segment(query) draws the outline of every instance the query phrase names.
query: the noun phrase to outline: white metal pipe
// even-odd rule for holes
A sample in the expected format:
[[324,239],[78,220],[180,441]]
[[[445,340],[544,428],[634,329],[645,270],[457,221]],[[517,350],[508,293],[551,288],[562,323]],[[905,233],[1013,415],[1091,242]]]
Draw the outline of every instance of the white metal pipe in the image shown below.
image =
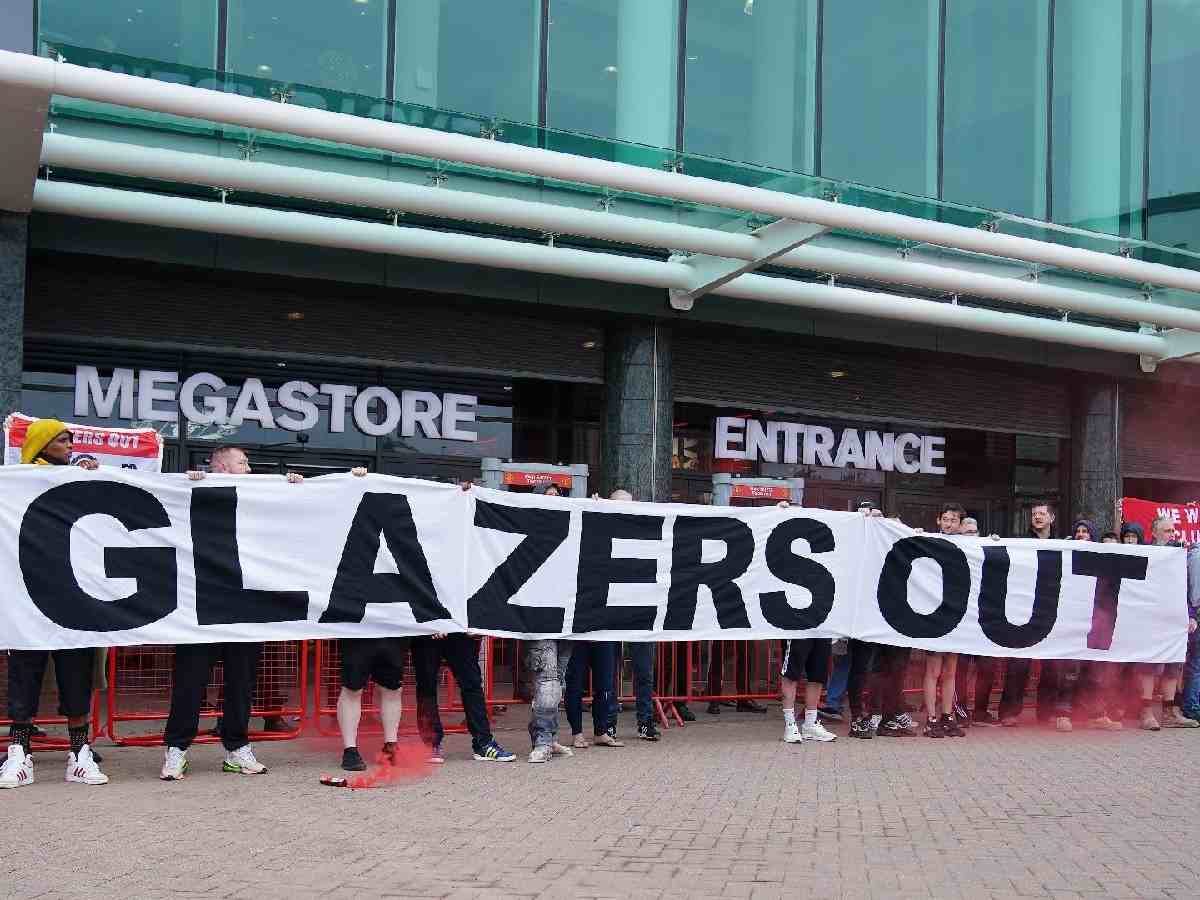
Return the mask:
[[1063,343],[1103,350],[1161,357],[1167,352],[1165,339],[1156,335],[1127,332],[1005,312],[963,307],[947,303],[817,283],[802,282],[753,274],[746,274],[717,289],[714,293],[762,302],[821,309],[898,321],[917,321],[927,325],[970,329],[993,334]]
[[35,210],[112,221],[128,222],[386,254],[424,258],[541,273],[638,284],[665,289],[687,286],[692,276],[687,265],[492,238],[437,232],[425,229],[362,222],[332,217],[51,181],[38,181],[34,193]]
[[41,57],[0,50],[0,83],[51,84],[53,92],[73,97],[435,159],[439,159],[665,197],[824,225],[831,228],[870,233],[1071,269],[1137,282],[1200,292],[1200,272],[1030,239],[655,169],[344,114],[61,63]]
[[[45,212],[366,251],[486,265],[663,288],[689,289],[695,273],[687,264],[629,258],[612,254],[550,247],[468,235],[449,235],[420,229],[361,222],[297,212],[282,211],[59,182],[38,181],[34,193],[34,209]],[[727,296],[1001,334],[1112,351],[1162,357],[1167,352],[1165,339],[1160,337],[909,298],[745,274],[715,291]]]
[[[752,260],[764,254],[761,238],[749,235],[535,202],[267,163],[241,160],[49,133],[44,136],[41,161],[47,165],[362,206],[605,239],[618,242]],[[821,272],[1073,311],[1118,319],[1200,331],[1200,311],[967,271],[949,267],[807,244],[774,260],[778,264]]]
[[753,259],[761,242],[752,235],[721,232],[713,229],[636,218],[615,213],[581,209],[477,193],[262,162],[227,158],[48,132],[44,137],[41,160],[45,165],[262,193],[387,210],[391,209],[451,219],[526,228],[560,234],[582,235],[629,244]]

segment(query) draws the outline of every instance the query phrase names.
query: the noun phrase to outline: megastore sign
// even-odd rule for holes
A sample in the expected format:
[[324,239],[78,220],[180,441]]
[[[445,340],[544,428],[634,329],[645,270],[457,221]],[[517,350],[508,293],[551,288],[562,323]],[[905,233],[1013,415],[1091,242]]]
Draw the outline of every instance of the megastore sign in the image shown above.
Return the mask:
[[[75,416],[113,417],[153,422],[178,422],[181,416],[187,423],[238,426],[253,422],[264,428],[303,432],[315,428],[321,417],[321,406],[327,406],[329,432],[340,433],[346,430],[347,401],[353,400],[351,414],[353,426],[366,435],[380,436],[398,432],[401,436],[474,442],[478,433],[466,427],[475,421],[478,399],[475,395],[409,390],[398,393],[382,385],[360,389],[352,385],[323,383],[318,386],[303,380],[291,380],[276,387],[273,410],[264,381],[251,377],[233,386],[211,372],[196,372],[181,381],[178,371],[115,368],[106,388],[96,366],[76,366],[74,398]],[[383,415],[370,415],[374,404]],[[226,390],[236,387],[236,396]]]
[[739,417],[717,417],[713,457],[723,459],[892,471],[908,474],[946,474],[944,459],[945,438],[908,432],[899,434],[852,428],[844,428],[839,436],[832,428],[792,422],[768,421]]

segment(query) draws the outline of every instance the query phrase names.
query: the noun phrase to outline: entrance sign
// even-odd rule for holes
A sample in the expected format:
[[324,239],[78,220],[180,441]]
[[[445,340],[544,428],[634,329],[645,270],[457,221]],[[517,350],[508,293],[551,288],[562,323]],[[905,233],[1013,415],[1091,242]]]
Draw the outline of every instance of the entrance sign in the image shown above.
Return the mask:
[[985,655],[1157,662],[1183,660],[1187,641],[1185,551],[1177,548],[1020,539],[999,541],[920,534],[887,519],[798,507],[736,508],[558,498],[371,475],[330,475],[291,485],[281,476],[210,476],[201,481],[117,470],[12,466],[0,472],[0,647],[31,648],[366,637],[472,630],[492,635],[610,640],[669,640],[846,637],[922,649]]
[[942,475],[947,473],[943,462],[945,438],[927,435],[884,433],[847,427],[838,434],[831,428],[792,422],[767,421],[738,417],[717,417],[713,458],[863,469]]
[[[74,415],[108,418],[116,414],[123,418],[177,423],[181,415],[189,423],[239,426],[252,421],[264,428],[303,432],[317,427],[322,411],[316,398],[326,396],[330,433],[345,432],[347,402],[352,400],[352,422],[359,431],[372,437],[398,433],[402,436],[473,442],[478,433],[465,427],[476,420],[477,397],[463,394],[405,390],[399,394],[384,386],[371,386],[360,391],[355,385],[314,383],[300,380],[287,381],[277,387],[274,410],[262,379],[248,377],[237,389],[236,399],[219,393],[232,386],[213,373],[196,372],[181,382],[177,371],[114,368],[106,388],[96,366],[76,366]],[[375,418],[371,417],[372,404],[378,404]],[[177,403],[178,411],[163,406]]]
[[[99,427],[65,423],[73,438],[73,463],[84,458],[93,458],[102,466],[157,473],[161,471],[164,446],[162,436],[152,428],[129,429]],[[4,420],[4,465],[20,464],[26,431],[35,418],[15,412]]]

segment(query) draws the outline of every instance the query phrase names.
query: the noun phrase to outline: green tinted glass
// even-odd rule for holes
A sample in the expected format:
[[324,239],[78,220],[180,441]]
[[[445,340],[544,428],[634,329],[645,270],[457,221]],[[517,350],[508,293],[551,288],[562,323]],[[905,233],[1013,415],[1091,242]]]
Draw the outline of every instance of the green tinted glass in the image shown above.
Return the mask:
[[56,50],[63,44],[201,67],[215,67],[217,58],[217,0],[106,0],[102,2],[81,2],[77,0],[40,0],[38,14],[39,33],[42,43]]
[[273,79],[283,84],[298,83],[379,97],[385,94],[386,74],[386,0],[324,0],[320,3],[297,3],[292,0],[229,0],[227,67],[230,72]]
[[1200,250],[1200,155],[1195,151],[1200,142],[1200,117],[1196,114],[1195,89],[1200,82],[1200,4],[1175,0],[1155,0],[1152,4],[1153,22],[1151,56],[1151,87],[1149,167],[1149,237],[1160,243]]

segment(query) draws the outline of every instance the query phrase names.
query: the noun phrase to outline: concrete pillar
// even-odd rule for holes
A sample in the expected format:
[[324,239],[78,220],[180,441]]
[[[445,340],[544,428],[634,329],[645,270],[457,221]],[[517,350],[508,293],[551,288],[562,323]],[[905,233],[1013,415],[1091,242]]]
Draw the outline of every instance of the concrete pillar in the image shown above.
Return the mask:
[[[1069,49],[1069,65],[1056,64],[1054,75],[1056,115],[1054,155],[1064,154],[1066,166],[1059,165],[1055,176],[1065,173],[1069,184],[1065,204],[1054,203],[1054,220],[1114,234],[1120,233],[1122,212],[1140,205],[1144,130],[1145,39],[1145,11],[1143,2],[1124,4],[1072,0],[1056,8],[1055,42]],[[1129,222],[1133,237],[1140,237],[1140,215]]]
[[[1119,433],[1119,385],[1114,381],[1095,380],[1077,388],[1074,400],[1072,431],[1072,517],[1092,519],[1102,531],[1115,529],[1115,505],[1121,494],[1120,438]],[[1059,530],[1065,533],[1071,522],[1059,522]]]
[[0,212],[0,421],[19,406],[22,381],[25,285],[28,238],[28,215],[18,213]]
[[671,449],[673,409],[672,364],[672,330],[669,324],[643,320],[629,320],[612,325],[605,332],[605,371],[606,391],[603,468],[600,490],[606,495],[617,488],[629,490],[636,500],[662,502],[669,501],[671,490]]
[[673,148],[675,144],[676,71],[677,65],[677,13],[675,4],[667,1],[620,0],[618,10],[616,139],[662,148]]

